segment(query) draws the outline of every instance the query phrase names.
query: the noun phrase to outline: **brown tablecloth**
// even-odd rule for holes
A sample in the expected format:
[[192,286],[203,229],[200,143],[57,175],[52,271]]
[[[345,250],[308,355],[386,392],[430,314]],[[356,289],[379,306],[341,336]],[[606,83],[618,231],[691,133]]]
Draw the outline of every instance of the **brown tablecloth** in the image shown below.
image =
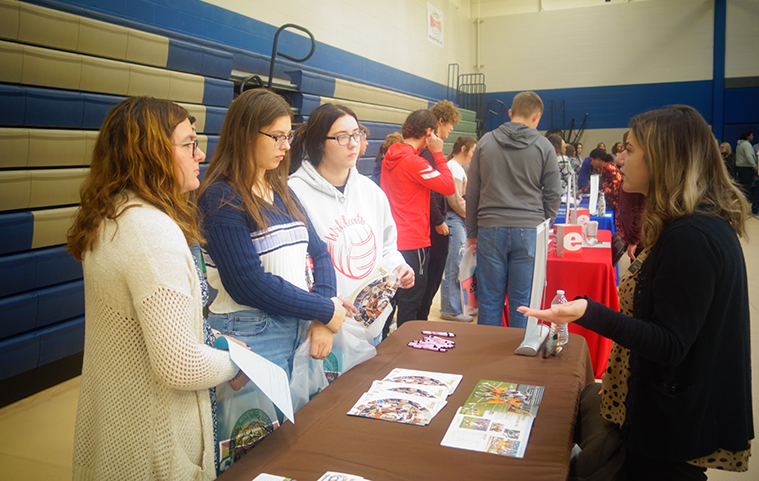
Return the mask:
[[[569,343],[557,358],[514,356],[514,351],[522,340],[524,331],[520,329],[440,322],[412,321],[405,324],[378,346],[377,356],[346,373],[295,414],[296,424],[287,422],[246,455],[219,478],[223,481],[241,480],[250,481],[262,472],[294,478],[299,481],[315,481],[328,470],[363,476],[371,481],[444,480],[562,480],[567,479],[574,424],[582,388],[594,380],[589,350],[583,337],[571,333]],[[440,443],[456,411],[464,402],[480,379],[513,382],[545,386],[545,392],[530,435],[525,455],[522,459],[444,447]],[[381,380],[395,367],[461,374],[463,379],[443,410],[426,426],[407,425],[393,422],[350,416],[346,414],[374,380]],[[421,330],[451,331],[457,334],[455,348],[444,353],[414,349],[406,346],[407,341],[422,338]]]

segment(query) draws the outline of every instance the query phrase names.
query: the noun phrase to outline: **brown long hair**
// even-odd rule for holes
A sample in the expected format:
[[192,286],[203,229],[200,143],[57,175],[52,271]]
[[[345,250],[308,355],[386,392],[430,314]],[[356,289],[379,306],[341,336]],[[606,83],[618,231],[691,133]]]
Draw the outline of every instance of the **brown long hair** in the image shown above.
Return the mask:
[[727,220],[739,236],[745,235],[745,223],[750,213],[745,197],[728,177],[717,142],[705,120],[694,108],[683,105],[675,105],[644,113],[633,118],[630,123],[631,129],[644,151],[644,158],[649,171],[649,185],[646,200],[645,222],[643,228],[643,239],[646,245],[653,245],[666,224],[678,218],[695,213],[715,216]]
[[186,119],[194,120],[184,108],[170,101],[146,97],[130,97],[118,103],[108,114],[101,128],[95,145],[89,173],[80,190],[81,204],[72,226],[69,230],[67,248],[77,260],[81,261],[85,253],[93,249],[97,243],[99,228],[104,219],[116,220],[126,209],[122,208],[128,197],[128,191],[132,191],[145,201],[168,215],[181,229],[189,245],[196,239],[202,239],[197,226],[195,205],[189,201],[189,193],[182,193],[177,176],[171,137],[176,127]]
[[[264,211],[280,211],[277,207],[269,204],[252,192],[260,168],[254,154],[256,144],[261,138],[259,131],[272,124],[278,118],[286,116],[292,120],[291,106],[281,96],[264,89],[252,89],[244,92],[235,99],[230,106],[224,120],[216,149],[199,191],[199,196],[211,185],[217,182],[227,182],[242,201],[240,209],[245,211],[259,228],[263,230],[267,228],[269,223]],[[290,157],[288,150],[284,159],[276,169],[264,172],[264,180],[283,200],[288,214],[306,224],[306,219],[295,197],[291,195],[287,185]],[[233,199],[224,199],[224,203],[231,204]]]

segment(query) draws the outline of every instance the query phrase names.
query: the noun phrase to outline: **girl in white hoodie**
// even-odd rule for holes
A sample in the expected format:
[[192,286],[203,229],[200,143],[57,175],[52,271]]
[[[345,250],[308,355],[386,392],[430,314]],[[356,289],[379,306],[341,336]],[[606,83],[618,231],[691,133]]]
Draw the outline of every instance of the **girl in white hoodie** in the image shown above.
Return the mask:
[[[296,131],[291,151],[293,173],[288,183],[302,203],[318,234],[327,244],[337,276],[337,293],[344,299],[348,299],[361,287],[382,271],[396,274],[402,289],[413,286],[414,274],[397,249],[397,232],[385,194],[374,182],[359,173],[356,167],[361,142],[364,137],[355,114],[347,107],[331,104],[323,104],[310,113],[309,122]],[[368,335],[377,342],[392,308],[387,304],[382,315],[368,327]]]

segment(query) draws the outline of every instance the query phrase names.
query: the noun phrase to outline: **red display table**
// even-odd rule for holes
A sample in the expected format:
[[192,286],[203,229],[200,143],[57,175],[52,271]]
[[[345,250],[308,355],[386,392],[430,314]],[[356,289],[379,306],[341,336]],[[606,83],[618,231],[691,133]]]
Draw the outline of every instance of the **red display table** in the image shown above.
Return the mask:
[[[578,296],[588,296],[592,299],[618,311],[619,305],[616,270],[611,264],[611,247],[583,247],[581,257],[572,257],[564,258],[558,257],[551,251],[548,255],[546,277],[547,285],[543,308],[547,308],[558,290],[564,290],[567,299],[571,300]],[[584,336],[588,344],[591,356],[595,377],[600,378],[605,372],[612,341],[580,326],[570,322],[568,331]],[[609,243],[611,239],[611,232],[607,230],[598,230],[599,241]]]

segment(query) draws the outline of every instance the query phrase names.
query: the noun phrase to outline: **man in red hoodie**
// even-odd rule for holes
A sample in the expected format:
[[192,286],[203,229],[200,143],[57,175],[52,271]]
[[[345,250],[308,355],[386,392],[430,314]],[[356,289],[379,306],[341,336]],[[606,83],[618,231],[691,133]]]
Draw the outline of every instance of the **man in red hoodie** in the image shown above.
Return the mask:
[[[415,285],[409,289],[399,289],[394,298],[397,305],[397,327],[406,321],[415,319],[426,288],[430,239],[430,190],[446,195],[452,195],[455,190],[452,175],[442,152],[444,142],[435,133],[438,123],[433,113],[426,109],[411,112],[402,127],[403,141],[392,145],[387,152],[382,163],[381,186],[388,198],[392,215],[398,229],[398,249],[415,273]],[[419,156],[419,151],[426,147],[432,153],[437,167],[436,171],[425,158]]]

